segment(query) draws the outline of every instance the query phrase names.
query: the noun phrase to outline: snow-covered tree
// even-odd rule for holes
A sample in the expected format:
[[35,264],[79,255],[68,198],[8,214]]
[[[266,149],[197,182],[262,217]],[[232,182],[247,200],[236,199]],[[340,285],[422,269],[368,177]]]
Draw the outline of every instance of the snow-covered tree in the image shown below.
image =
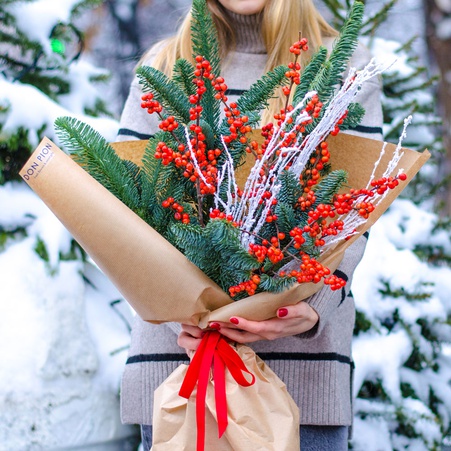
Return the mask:
[[[381,3],[379,10],[368,16],[362,39],[380,62],[395,62],[383,75],[384,134],[387,141],[397,140],[405,117],[414,115],[404,145],[416,150],[430,149],[433,157],[405,193],[372,228],[365,256],[356,271],[352,288],[357,303],[357,319],[354,344],[355,372],[355,424],[352,448],[365,451],[416,450],[439,450],[445,436],[449,433],[451,409],[451,304],[448,293],[451,288],[451,233],[450,220],[434,213],[434,196],[438,190],[437,163],[443,142],[434,134],[439,121],[435,115],[433,92],[427,68],[422,66],[412,49],[412,41],[398,42],[377,35],[377,28],[385,19],[396,0]],[[337,24],[342,22],[350,1],[325,0]]]
[[46,135],[55,140],[53,125],[55,118],[64,115],[76,116],[100,130],[109,140],[114,140],[118,126],[117,121],[108,116],[102,87],[94,83],[107,79],[107,72],[96,67],[83,57],[83,34],[75,27],[73,20],[83,9],[94,6],[99,1],[59,0],[14,1],[3,0],[0,5],[0,324],[0,448],[11,450],[43,450],[74,446],[85,449],[93,443],[125,439],[135,434],[135,429],[121,425],[119,417],[119,379],[126,356],[124,350],[129,342],[129,326],[123,318],[130,319],[130,309],[119,301],[120,295],[86,256],[56,218],[18,177],[19,170],[41,138]]

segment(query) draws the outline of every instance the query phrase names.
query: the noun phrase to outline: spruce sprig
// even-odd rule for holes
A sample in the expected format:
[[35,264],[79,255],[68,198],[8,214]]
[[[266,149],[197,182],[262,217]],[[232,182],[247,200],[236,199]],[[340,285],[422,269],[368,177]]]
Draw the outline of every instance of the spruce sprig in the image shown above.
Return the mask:
[[296,87],[294,96],[293,97],[293,105],[297,105],[300,101],[301,102],[307,93],[308,92],[313,89],[315,79],[320,72],[322,67],[325,63],[327,59],[327,50],[325,47],[321,46],[309,62],[302,72],[301,80],[300,84]]
[[147,92],[151,91],[154,95],[155,99],[161,103],[168,114],[174,115],[177,120],[187,124],[190,119],[189,111],[190,105],[184,92],[180,86],[160,71],[150,66],[140,66],[136,72],[141,84],[143,85],[143,91]]
[[175,62],[173,69],[173,76],[172,78],[179,86],[184,92],[186,96],[194,95],[196,92],[195,86],[192,82],[194,75],[194,67],[190,62],[185,59],[180,58]]
[[245,114],[255,111],[261,111],[268,107],[269,99],[273,96],[276,89],[281,86],[287,83],[287,80],[285,74],[288,69],[288,67],[284,65],[280,65],[275,68],[264,75],[250,87],[248,91],[243,94],[239,99],[237,103],[239,110]]
[[123,162],[104,138],[95,130],[87,124],[81,122],[74,118],[68,117],[60,117],[55,122],[56,132],[68,151],[74,155],[76,161],[82,166],[97,180],[130,208],[139,214],[140,212],[140,198],[133,174],[127,169]]
[[355,1],[352,6],[346,21],[341,31],[339,39],[335,43],[334,47],[328,60],[330,64],[331,68],[328,78],[328,82],[318,90],[318,94],[324,103],[334,92],[335,88],[339,85],[342,79],[342,75],[346,68],[348,63],[358,44],[358,38],[363,19],[364,11],[364,4],[359,1]]
[[[191,37],[193,49],[193,57],[200,55],[210,62],[213,75],[219,76],[221,71],[220,60],[220,49],[217,31],[205,0],[193,0],[192,8]],[[210,83],[206,83],[207,90],[202,97],[201,104],[204,110],[204,118],[209,124],[216,136],[218,133],[218,126],[220,118],[220,102],[214,98],[215,92]]]
[[321,203],[330,204],[334,195],[346,184],[347,180],[347,175],[346,171],[342,170],[336,170],[331,172],[328,176],[324,178],[316,185],[315,189],[316,201],[314,207]]

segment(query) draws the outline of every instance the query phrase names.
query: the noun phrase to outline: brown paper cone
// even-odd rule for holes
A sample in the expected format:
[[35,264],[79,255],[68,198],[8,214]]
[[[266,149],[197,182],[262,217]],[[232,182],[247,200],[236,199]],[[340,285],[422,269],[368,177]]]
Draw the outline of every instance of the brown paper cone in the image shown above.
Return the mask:
[[[225,292],[160,235],[149,226],[49,140],[44,139],[25,165],[20,174],[56,215],[80,244],[116,286],[126,299],[143,319],[155,323],[169,321],[197,324],[204,328],[210,320],[227,320],[234,315],[259,320],[274,317],[278,307],[295,303],[313,294],[321,288],[322,284],[304,284],[295,286],[283,293],[261,293],[234,303]],[[382,142],[342,134],[330,140],[331,161],[332,167],[346,170],[349,175],[349,186],[357,188],[365,187],[372,173],[374,162],[378,160],[382,146]],[[373,224],[383,213],[427,160],[430,156],[427,151],[420,153],[405,149],[399,165],[407,175],[407,180],[390,192],[361,227],[358,234],[336,247],[333,252],[325,256],[321,261],[333,271],[338,265],[347,247]],[[114,150],[122,157],[140,163],[147,141],[113,143]],[[388,144],[380,167],[385,167],[396,146]],[[238,172],[242,184],[248,174],[247,163]]]
[[29,185],[42,199],[119,290],[125,298],[144,320],[189,322],[196,324],[202,315],[232,301],[221,289],[174,247],[78,165],[67,155],[48,139],[44,139],[25,165],[20,174]]

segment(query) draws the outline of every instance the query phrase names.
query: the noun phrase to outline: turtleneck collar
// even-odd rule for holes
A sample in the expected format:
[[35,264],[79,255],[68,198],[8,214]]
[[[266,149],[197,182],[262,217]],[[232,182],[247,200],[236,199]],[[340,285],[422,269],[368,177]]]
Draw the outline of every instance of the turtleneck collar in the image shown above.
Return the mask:
[[266,54],[266,48],[262,39],[261,30],[262,14],[259,13],[250,15],[243,15],[232,12],[226,9],[225,11],[235,32],[236,44],[235,50],[243,53],[262,54]]

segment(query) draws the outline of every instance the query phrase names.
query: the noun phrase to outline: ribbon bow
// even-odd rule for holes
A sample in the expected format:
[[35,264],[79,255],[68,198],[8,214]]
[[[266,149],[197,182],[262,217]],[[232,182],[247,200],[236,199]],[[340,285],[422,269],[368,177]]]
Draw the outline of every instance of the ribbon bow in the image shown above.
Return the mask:
[[[219,438],[221,438],[228,425],[226,390],[225,369],[227,368],[236,382],[240,385],[246,387],[254,384],[255,376],[248,371],[241,358],[218,331],[210,331],[205,334],[189,366],[179,392],[180,396],[189,399],[197,383],[196,412],[197,436],[197,451],[204,451],[205,445],[205,406],[207,389],[210,376],[210,370],[213,364],[213,375],[215,391],[215,399]],[[247,380],[244,374],[250,375],[251,379]]]

